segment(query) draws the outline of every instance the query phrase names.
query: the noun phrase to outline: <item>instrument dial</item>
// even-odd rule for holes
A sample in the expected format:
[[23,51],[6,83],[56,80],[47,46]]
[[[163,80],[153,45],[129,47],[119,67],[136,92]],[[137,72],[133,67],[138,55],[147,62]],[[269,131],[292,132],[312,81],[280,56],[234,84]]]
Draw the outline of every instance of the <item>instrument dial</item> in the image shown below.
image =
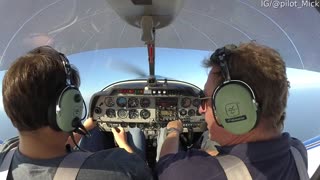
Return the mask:
[[150,99],[148,98],[142,98],[140,101],[140,105],[142,108],[146,108],[150,106]]
[[118,115],[118,117],[123,119],[127,117],[127,110],[123,109],[119,109],[117,113]]
[[118,106],[121,107],[126,107],[127,103],[127,99],[124,97],[118,97],[116,101]]
[[138,125],[135,123],[129,123],[129,127],[132,128],[136,127]]
[[113,107],[115,103],[114,102],[113,98],[111,97],[106,97],[104,101],[104,103],[105,103],[107,107]]
[[180,115],[183,116],[185,116],[187,114],[187,110],[185,109],[181,109],[180,111]]
[[145,109],[144,109],[140,111],[140,116],[144,119],[148,119],[149,118],[151,114],[150,111],[149,111]]
[[188,112],[188,114],[190,117],[195,115],[195,110],[194,109],[190,109]]
[[107,109],[106,112],[107,117],[111,118],[115,118],[116,117],[116,113],[114,109]]
[[102,111],[100,107],[95,107],[94,111],[96,114],[100,114]]
[[186,97],[182,99],[181,102],[181,106],[185,108],[188,108],[191,104],[191,99]]
[[199,107],[201,102],[200,99],[194,99],[192,103],[194,107],[198,107],[197,108]]
[[121,122],[120,125],[122,127],[127,127],[128,125],[129,124],[125,122]]
[[139,102],[138,98],[134,97],[130,97],[128,100],[128,106],[129,108],[133,108],[138,106]]
[[141,123],[137,124],[137,127],[141,129],[147,128],[150,127],[148,124],[144,123]]
[[132,110],[129,110],[129,118],[131,119],[135,119],[139,117],[139,113],[138,110],[134,109],[130,109]]

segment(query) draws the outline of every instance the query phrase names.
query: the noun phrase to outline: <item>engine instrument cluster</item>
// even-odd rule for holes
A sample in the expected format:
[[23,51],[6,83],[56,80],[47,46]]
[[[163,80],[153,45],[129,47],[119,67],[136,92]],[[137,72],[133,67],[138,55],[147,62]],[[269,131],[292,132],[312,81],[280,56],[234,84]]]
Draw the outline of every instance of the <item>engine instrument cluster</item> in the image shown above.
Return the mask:
[[204,117],[198,113],[198,108],[200,104],[199,93],[200,95],[200,88],[192,84],[180,81],[170,80],[159,80],[155,86],[148,86],[147,80],[132,80],[128,81],[124,81],[112,84],[92,96],[90,104],[90,113],[94,120],[96,120],[101,128],[106,131],[111,131],[111,128],[120,126],[125,128],[132,127],[137,127],[145,131],[153,131],[166,126],[168,122],[179,119],[183,121],[185,131],[191,128],[195,132],[202,132],[201,126],[204,122]]

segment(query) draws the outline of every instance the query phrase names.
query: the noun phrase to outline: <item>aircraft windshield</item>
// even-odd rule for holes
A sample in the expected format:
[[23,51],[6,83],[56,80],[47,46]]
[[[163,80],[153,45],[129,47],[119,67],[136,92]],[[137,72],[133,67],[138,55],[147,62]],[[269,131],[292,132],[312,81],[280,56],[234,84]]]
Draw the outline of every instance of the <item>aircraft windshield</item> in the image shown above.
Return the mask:
[[[120,48],[118,49],[100,50],[84,52],[71,55],[69,57],[70,62],[75,65],[79,69],[81,78],[81,85],[80,89],[85,99],[87,106],[92,95],[112,83],[123,80],[145,78],[148,74],[147,53],[145,48]],[[287,113],[287,118],[285,122],[285,131],[289,132],[294,136],[304,140],[309,139],[319,134],[320,124],[314,116],[318,111],[317,107],[320,103],[315,99],[320,99],[319,91],[320,89],[320,73],[316,72],[291,68],[287,68],[287,72],[291,85]],[[169,79],[173,79],[185,81],[193,84],[203,89],[208,73],[208,69],[202,67],[202,60],[210,55],[209,51],[157,48],[156,75]],[[3,104],[1,104],[1,124],[0,139],[5,139],[18,134],[11,124],[3,109]],[[5,71],[0,71],[0,79],[3,79]],[[307,121],[309,123],[301,123]]]

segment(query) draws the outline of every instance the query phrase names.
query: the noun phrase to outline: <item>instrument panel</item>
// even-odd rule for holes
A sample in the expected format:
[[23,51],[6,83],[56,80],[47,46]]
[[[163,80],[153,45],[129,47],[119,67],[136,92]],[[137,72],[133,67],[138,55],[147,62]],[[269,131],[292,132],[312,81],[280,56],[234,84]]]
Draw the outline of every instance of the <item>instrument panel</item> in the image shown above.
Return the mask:
[[111,128],[120,126],[126,128],[132,127],[137,127],[145,131],[154,131],[162,127],[166,127],[168,122],[179,119],[183,121],[184,127],[184,132],[191,128],[195,132],[202,132],[201,126],[204,122],[204,117],[198,113],[198,108],[200,104],[200,88],[192,84],[180,81],[164,79],[166,80],[158,80],[156,84],[157,85],[149,86],[146,80],[131,80],[118,82],[106,87],[101,91],[93,95],[90,102],[90,112],[93,119],[97,121],[99,126],[105,131],[111,131]]

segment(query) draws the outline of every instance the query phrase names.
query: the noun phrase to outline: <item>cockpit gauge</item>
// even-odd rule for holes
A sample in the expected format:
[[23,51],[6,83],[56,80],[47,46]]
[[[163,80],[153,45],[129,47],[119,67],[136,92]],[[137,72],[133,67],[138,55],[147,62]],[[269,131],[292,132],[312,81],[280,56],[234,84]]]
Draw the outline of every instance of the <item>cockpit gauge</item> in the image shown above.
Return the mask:
[[138,125],[135,123],[129,123],[129,127],[132,128],[136,127]]
[[188,112],[188,114],[190,117],[194,116],[196,112],[195,111],[194,109],[190,109]]
[[127,99],[124,97],[118,97],[116,101],[117,105],[120,107],[126,107],[127,103]]
[[194,107],[199,107],[201,102],[200,99],[194,99],[192,103]]
[[114,109],[107,109],[106,112],[107,117],[110,118],[115,118],[116,117],[116,113]]
[[140,123],[136,125],[138,126],[137,127],[141,129],[146,128],[144,127],[148,127],[146,125],[148,124]]
[[129,111],[129,119],[135,119],[139,117],[139,113],[137,109],[132,109],[130,110]]
[[130,97],[128,100],[128,107],[131,108],[137,107],[139,105],[139,101],[138,98],[134,97]]
[[107,107],[113,107],[115,103],[114,102],[113,98],[111,97],[106,97],[104,101],[104,103],[105,103]]
[[151,114],[150,111],[146,110],[148,109],[144,109],[140,111],[140,116],[144,119],[148,119],[149,118]]
[[186,97],[184,98],[182,98],[181,102],[181,106],[185,108],[186,108],[190,107],[191,103],[191,99]]
[[125,109],[119,109],[117,113],[118,117],[122,119],[126,118],[127,116],[127,110]]
[[120,125],[122,127],[127,127],[128,125],[129,124],[125,122],[121,122]]
[[142,108],[146,108],[150,106],[150,99],[148,98],[142,98],[140,101],[140,105]]
[[97,114],[101,114],[102,112],[101,108],[99,107],[95,107],[94,112]]
[[179,112],[181,116],[185,116],[187,114],[187,110],[185,109],[181,109],[180,112]]

